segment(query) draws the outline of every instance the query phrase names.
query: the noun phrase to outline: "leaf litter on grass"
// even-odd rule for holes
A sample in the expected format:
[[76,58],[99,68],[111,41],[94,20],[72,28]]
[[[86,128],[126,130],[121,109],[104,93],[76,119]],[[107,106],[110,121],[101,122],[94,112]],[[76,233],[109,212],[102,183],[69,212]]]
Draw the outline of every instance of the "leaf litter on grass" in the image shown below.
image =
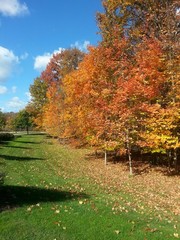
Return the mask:
[[[55,147],[56,149],[61,148],[65,151],[68,157],[68,161],[58,161],[55,156],[53,157],[57,160],[59,168],[58,173],[66,180],[74,178],[76,181],[70,188],[79,191],[84,188],[84,191],[88,191],[88,188],[77,184],[77,179],[80,175],[97,185],[101,191],[102,188],[108,195],[105,201],[107,205],[117,205],[112,208],[112,213],[117,214],[123,211],[127,213],[133,211],[143,215],[148,212],[151,216],[155,217],[160,221],[165,220],[171,224],[174,220],[174,216],[178,216],[180,213],[180,184],[179,186],[180,177],[178,176],[169,177],[163,173],[159,167],[153,168],[148,167],[148,171],[140,175],[135,175],[130,179],[127,167],[126,165],[119,163],[117,164],[109,163],[106,167],[101,159],[84,158],[87,153],[92,152],[91,150],[73,149],[68,146],[62,146],[58,144]],[[81,156],[73,157],[78,154]],[[65,169],[65,171],[61,170]]]

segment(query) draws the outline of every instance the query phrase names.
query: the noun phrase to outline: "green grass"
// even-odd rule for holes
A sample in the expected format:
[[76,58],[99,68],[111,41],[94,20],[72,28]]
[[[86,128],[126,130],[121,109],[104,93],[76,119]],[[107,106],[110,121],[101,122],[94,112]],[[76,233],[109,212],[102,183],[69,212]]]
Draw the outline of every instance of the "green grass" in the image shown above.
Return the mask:
[[165,219],[159,220],[154,213],[150,214],[147,208],[142,213],[133,211],[131,204],[129,208],[124,203],[123,199],[133,202],[133,198],[123,192],[108,191],[105,187],[101,186],[86,174],[79,165],[86,164],[85,156],[89,150],[81,149],[77,150],[55,144],[44,135],[24,135],[9,142],[0,143],[0,171],[5,173],[4,183],[0,188],[1,203],[0,204],[1,211],[0,216],[0,240],[59,240],[63,239],[74,240],[104,240],[119,239],[136,240],[155,239],[159,240],[170,239],[176,239],[178,233],[174,226],[174,220]]

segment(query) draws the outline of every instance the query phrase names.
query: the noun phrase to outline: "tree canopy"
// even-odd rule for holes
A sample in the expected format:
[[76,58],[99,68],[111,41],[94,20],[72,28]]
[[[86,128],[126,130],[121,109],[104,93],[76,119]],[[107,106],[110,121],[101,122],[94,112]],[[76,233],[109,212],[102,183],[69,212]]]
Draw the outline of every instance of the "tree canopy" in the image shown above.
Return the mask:
[[[97,20],[102,40],[96,47],[89,47],[88,52],[84,53],[76,49],[69,49],[54,55],[45,70],[30,88],[33,98],[33,102],[41,117],[41,126],[49,133],[60,138],[71,137],[78,139],[83,143],[87,143],[105,150],[116,150],[120,155],[127,154],[130,162],[133,149],[138,149],[142,153],[158,153],[165,154],[172,165],[177,166],[178,162],[177,156],[180,145],[179,139],[180,107],[180,62],[179,33],[180,19],[178,11],[180,7],[179,1],[171,0],[156,1],[152,0],[127,1],[117,0],[103,0],[104,13],[97,13]],[[36,121],[39,116],[35,115]]]

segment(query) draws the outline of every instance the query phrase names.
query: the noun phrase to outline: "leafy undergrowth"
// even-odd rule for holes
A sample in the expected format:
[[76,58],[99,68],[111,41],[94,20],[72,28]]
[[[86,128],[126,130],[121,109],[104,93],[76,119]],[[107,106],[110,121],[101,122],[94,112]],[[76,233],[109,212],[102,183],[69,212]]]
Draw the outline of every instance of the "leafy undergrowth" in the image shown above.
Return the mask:
[[121,164],[115,164],[109,163],[106,167],[101,159],[90,158],[92,151],[87,149],[74,149],[67,146],[62,146],[43,135],[25,135],[11,142],[5,143],[0,145],[0,150],[1,172],[5,172],[6,176],[0,190],[1,198],[0,240],[7,240],[13,239],[24,240],[37,240],[41,239],[46,240],[75,239],[79,240],[88,239],[136,239],[140,240],[143,239],[176,239],[180,236],[178,223],[180,210],[179,205],[179,176],[169,177],[156,169],[147,168],[147,171],[129,178],[127,165]]

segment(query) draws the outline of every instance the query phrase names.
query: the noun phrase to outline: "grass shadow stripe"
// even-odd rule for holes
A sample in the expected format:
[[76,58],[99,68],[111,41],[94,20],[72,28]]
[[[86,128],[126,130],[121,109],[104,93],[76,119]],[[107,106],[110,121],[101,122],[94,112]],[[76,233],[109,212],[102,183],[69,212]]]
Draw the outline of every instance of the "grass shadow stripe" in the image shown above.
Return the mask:
[[26,205],[30,205],[45,202],[59,202],[78,199],[81,198],[88,198],[88,195],[87,195],[83,193],[71,192],[61,191],[53,189],[47,189],[35,187],[19,186],[12,186],[6,185],[0,187],[1,202],[0,203],[0,212],[10,209],[23,206]]
[[47,160],[45,158],[33,157],[27,157],[29,156],[23,157],[16,156],[6,155],[0,155],[0,159],[1,158],[5,160],[20,161],[30,161],[43,160]]

